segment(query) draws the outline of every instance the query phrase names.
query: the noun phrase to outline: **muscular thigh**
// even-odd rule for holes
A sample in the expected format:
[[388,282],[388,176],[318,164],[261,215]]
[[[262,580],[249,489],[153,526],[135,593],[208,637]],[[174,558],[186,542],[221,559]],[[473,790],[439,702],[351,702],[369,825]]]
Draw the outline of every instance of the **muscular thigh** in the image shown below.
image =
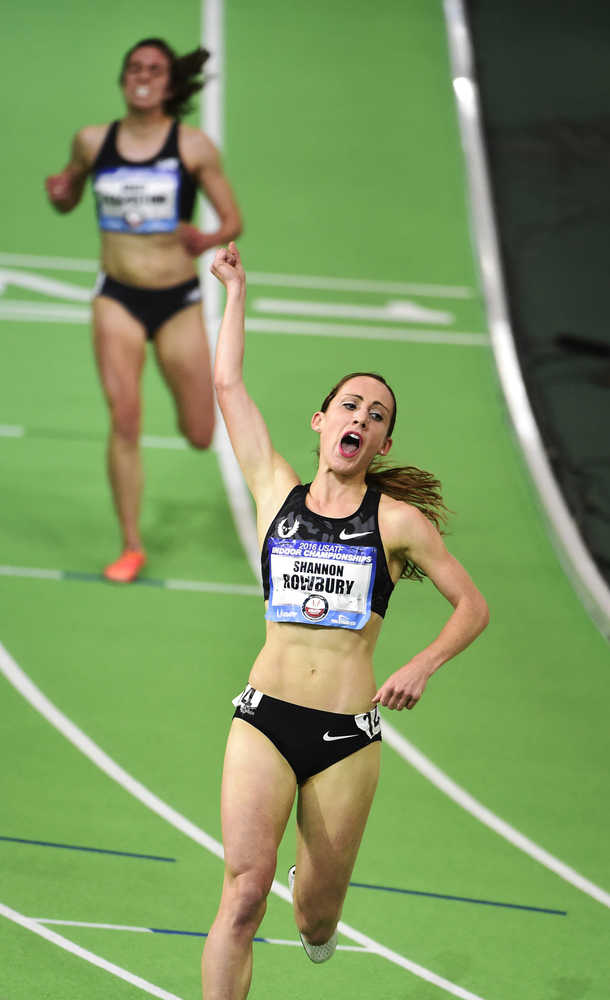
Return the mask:
[[330,895],[342,898],[347,888],[378,781],[381,743],[374,742],[309,779],[300,789],[297,816],[297,850],[296,863],[300,893],[327,891]]
[[227,868],[234,876],[254,867],[268,867],[272,878],[275,867],[275,853],[290,814],[296,791],[296,779],[291,768],[267,737],[242,720],[234,719],[228,739],[223,772],[221,804],[223,839]]
[[97,296],[92,303],[94,348],[99,374],[105,394],[111,403],[124,398],[137,395],[140,376],[146,357],[146,333],[143,325],[118,302],[109,298]]
[[200,304],[195,304],[177,312],[159,328],[155,335],[154,344],[159,367],[174,397],[182,425],[196,428],[197,424],[206,419],[205,408],[212,409],[212,382],[209,349]]

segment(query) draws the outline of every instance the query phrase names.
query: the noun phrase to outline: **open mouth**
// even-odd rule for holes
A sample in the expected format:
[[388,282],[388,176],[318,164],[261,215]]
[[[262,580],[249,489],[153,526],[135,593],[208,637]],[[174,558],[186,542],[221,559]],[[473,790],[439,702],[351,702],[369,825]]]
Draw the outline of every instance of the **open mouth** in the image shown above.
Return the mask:
[[342,456],[350,458],[357,454],[362,444],[362,439],[360,435],[354,432],[347,432],[341,439],[339,449]]
[[138,85],[135,92],[137,97],[146,98],[149,94],[149,87],[144,85]]

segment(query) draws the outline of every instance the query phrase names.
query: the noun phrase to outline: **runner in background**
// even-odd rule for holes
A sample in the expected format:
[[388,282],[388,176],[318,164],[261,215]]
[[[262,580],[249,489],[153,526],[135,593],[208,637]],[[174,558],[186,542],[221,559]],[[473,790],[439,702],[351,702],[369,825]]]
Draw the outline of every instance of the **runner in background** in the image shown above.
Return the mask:
[[[101,237],[101,269],[93,297],[93,334],[96,363],[111,418],[107,456],[108,475],[122,538],[122,554],[103,571],[109,581],[133,582],[147,560],[138,527],[143,479],[139,443],[141,423],[141,378],[148,340],[152,341],[159,367],[174,399],[179,429],[195,448],[207,449],[213,437],[214,411],[209,352],[204,327],[195,258],[203,252],[240,234],[242,218],[216,149],[206,134],[179,121],[189,109],[189,98],[204,86],[199,76],[210,53],[200,48],[179,58],[163,39],[149,38],[136,43],[125,55],[119,79],[127,110],[121,121],[81,128],[73,138],[70,162],[61,172],[45,179],[47,194],[54,208],[65,214],[80,203],[87,177],[91,175]],[[202,191],[218,213],[219,225],[215,232],[204,233],[191,224],[197,189]]]
[[[369,373],[349,374],[333,387],[310,422],[320,441],[318,470],[312,483],[304,486],[290,465],[274,449],[266,426],[242,379],[246,279],[237,248],[217,250],[212,271],[227,288],[227,300],[216,352],[215,386],[232,445],[256,504],[267,624],[265,644],[254,662],[247,686],[233,701],[236,707],[226,749],[221,802],[225,873],[220,907],[204,947],[203,1000],[244,1000],[252,976],[252,941],[262,919],[276,868],[278,847],[298,793],[296,864],[289,871],[296,920],[304,950],[314,963],[326,962],[335,950],[339,918],[378,779],[381,733],[378,705],[398,710],[415,708],[432,674],[474,640],[488,622],[487,604],[460,563],[446,549],[438,529],[445,510],[437,479],[415,467],[380,467],[376,458],[388,455],[396,414],[395,395],[381,376]],[[373,671],[373,653],[392,590],[400,578],[428,577],[454,610],[438,636],[377,688]],[[295,399],[298,393],[298,371],[294,369]]]

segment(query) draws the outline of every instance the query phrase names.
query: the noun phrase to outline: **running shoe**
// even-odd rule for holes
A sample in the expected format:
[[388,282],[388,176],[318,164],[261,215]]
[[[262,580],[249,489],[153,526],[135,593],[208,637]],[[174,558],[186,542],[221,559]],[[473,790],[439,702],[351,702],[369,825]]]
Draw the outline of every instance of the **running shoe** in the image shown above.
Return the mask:
[[[320,964],[331,958],[335,951],[337,943],[338,933],[336,929],[330,939],[326,942],[320,945],[310,944],[299,931],[300,940],[307,955],[312,962],[316,964]],[[288,884],[291,897],[293,896],[293,890],[296,872],[296,868],[293,864],[288,871]]]
[[126,583],[133,582],[138,576],[146,561],[146,557],[143,551],[126,549],[116,561],[105,568],[103,574],[106,579],[113,582]]

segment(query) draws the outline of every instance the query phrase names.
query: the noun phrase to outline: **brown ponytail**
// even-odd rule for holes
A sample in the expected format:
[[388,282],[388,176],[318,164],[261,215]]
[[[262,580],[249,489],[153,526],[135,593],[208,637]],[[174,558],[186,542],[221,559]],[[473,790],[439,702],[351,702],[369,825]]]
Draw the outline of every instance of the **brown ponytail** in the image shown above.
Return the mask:
[[[381,459],[375,459],[367,471],[365,478],[366,484],[394,499],[411,504],[421,511],[441,534],[449,512],[443,500],[441,492],[441,483],[431,473],[412,466],[390,466]],[[363,376],[373,378],[385,385],[391,394],[394,401],[394,411],[389,421],[388,438],[391,434],[396,420],[396,398],[392,389],[381,375],[368,372],[359,372],[344,376],[325,398],[320,408],[325,413],[331,401],[345,383],[353,378]],[[422,580],[427,576],[415,563],[407,559],[400,578]]]
[[[408,503],[414,506],[429,519],[441,534],[447,518],[448,510],[443,501],[440,482],[430,473],[413,466],[391,467],[379,460],[374,460],[365,476],[366,484],[394,499]],[[407,559],[400,578],[422,580],[427,576],[417,564]]]

